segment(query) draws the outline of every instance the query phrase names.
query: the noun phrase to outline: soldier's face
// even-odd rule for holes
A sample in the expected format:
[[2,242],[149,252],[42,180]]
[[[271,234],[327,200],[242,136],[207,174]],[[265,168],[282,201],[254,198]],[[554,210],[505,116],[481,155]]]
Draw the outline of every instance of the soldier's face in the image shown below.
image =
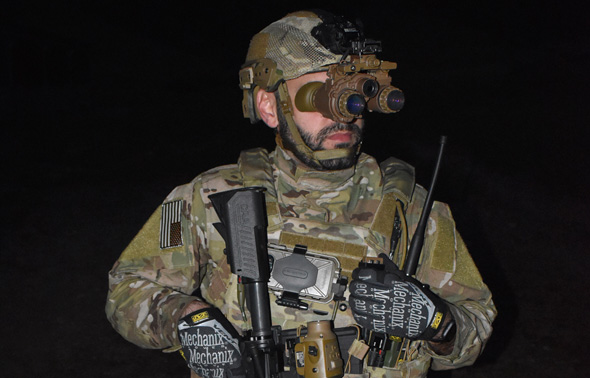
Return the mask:
[[[363,124],[362,119],[358,119],[351,123],[339,123],[325,117],[321,114],[317,112],[302,112],[298,110],[294,103],[292,104],[293,114],[293,118],[306,144],[313,150],[325,150],[355,146],[361,141]],[[291,100],[294,101],[297,91],[304,85],[310,82],[325,82],[328,77],[326,72],[312,73],[306,74],[295,79],[286,81]]]
[[[296,146],[295,142],[282,111],[277,106],[278,124],[278,131],[285,147],[289,150],[302,162],[310,167],[321,170],[337,170],[349,168],[355,164],[357,159],[356,149],[362,140],[362,133],[363,123],[361,119],[350,123],[339,123],[324,117],[318,112],[300,112],[293,103],[293,118],[302,139],[309,148],[314,151],[351,147],[348,156],[320,161],[319,164],[306,154],[302,153]],[[286,82],[292,102],[295,97],[296,91],[308,82],[317,81],[326,82],[327,73],[311,73]]]

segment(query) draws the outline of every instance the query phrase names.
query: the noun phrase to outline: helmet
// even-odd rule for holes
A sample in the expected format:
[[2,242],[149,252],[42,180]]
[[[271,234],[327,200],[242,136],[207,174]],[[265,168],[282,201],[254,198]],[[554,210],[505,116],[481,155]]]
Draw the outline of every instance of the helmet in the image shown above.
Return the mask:
[[[380,42],[364,38],[361,27],[343,18],[321,10],[311,10],[291,13],[267,26],[252,38],[245,62],[239,73],[240,87],[244,93],[242,107],[244,116],[254,123],[260,120],[255,100],[257,92],[261,89],[270,92],[278,91],[281,109],[295,142],[297,151],[320,165],[319,161],[342,157],[359,152],[348,149],[339,149],[328,151],[313,151],[304,143],[293,120],[291,104],[285,81],[313,72],[326,71],[332,79],[342,78],[332,89],[320,88],[316,85],[308,87],[309,92],[294,103],[306,102],[304,111],[319,111],[327,117],[342,122],[351,122],[354,116],[362,117],[346,111],[348,106],[358,110],[357,101],[364,107],[365,99],[353,96],[349,98],[350,104],[338,100],[333,93],[346,93],[354,95],[356,85],[361,85],[350,79],[352,74],[362,71],[377,73],[377,81],[371,80],[375,85],[384,84],[383,88],[389,85],[390,79],[387,74],[388,70],[396,68],[395,63],[381,61],[375,58],[375,53],[381,51]],[[380,111],[381,107],[379,103],[366,107],[370,111]],[[314,101],[316,92],[322,93],[324,101]],[[344,116],[331,116],[341,111],[348,114]],[[279,135],[276,141],[282,146]]]
[[277,69],[281,71],[283,80],[293,79],[306,73],[318,71],[328,65],[336,63],[341,59],[341,55],[333,53],[320,44],[312,35],[312,31],[323,21],[318,15],[310,11],[301,11],[289,14],[283,18],[269,25],[253,37],[246,58],[246,65],[261,59],[267,58],[276,63]]
[[307,73],[327,70],[327,66],[337,63],[341,60],[342,55],[329,51],[311,33],[323,22],[317,12],[309,11],[298,11],[287,15],[263,29],[252,38],[248,51],[245,63],[240,71],[240,87],[245,91],[243,106],[244,116],[254,123],[259,120],[253,100],[256,88],[260,88],[273,93],[281,81],[293,79]]

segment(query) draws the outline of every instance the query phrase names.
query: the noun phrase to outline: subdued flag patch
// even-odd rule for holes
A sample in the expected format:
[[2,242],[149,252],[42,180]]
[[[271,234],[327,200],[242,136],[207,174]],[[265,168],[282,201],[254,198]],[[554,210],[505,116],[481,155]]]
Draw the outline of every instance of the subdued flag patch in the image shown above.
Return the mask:
[[184,200],[178,200],[172,202],[164,203],[162,206],[162,213],[160,225],[160,248],[162,249],[180,246],[183,245],[181,221],[181,217]]

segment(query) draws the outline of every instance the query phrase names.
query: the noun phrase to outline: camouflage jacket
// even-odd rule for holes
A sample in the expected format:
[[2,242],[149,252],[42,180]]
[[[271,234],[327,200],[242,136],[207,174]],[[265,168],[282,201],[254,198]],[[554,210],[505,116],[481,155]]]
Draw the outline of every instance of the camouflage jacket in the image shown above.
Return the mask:
[[[156,210],[120,257],[109,274],[109,290],[106,308],[107,316],[115,329],[128,340],[142,347],[173,350],[179,348],[176,325],[184,306],[195,299],[191,293],[200,288],[203,299],[221,310],[238,329],[249,329],[249,323],[243,319],[237,297],[236,276],[232,275],[223,252],[224,241],[212,225],[219,220],[208,198],[210,194],[246,186],[265,186],[266,192],[269,243],[290,246],[303,243],[311,250],[337,257],[342,265],[343,274],[348,276],[363,256],[375,256],[382,252],[388,254],[396,199],[406,207],[407,232],[410,238],[416,227],[427,192],[413,181],[413,168],[395,159],[389,159],[380,165],[369,155],[361,154],[356,166],[342,171],[320,172],[306,169],[297,163],[279,147],[272,153],[259,149],[242,152],[238,165],[222,166],[203,173],[188,184],[176,188],[167,196],[162,207]],[[416,277],[448,302],[457,324],[457,334],[453,352],[445,356],[436,355],[423,341],[412,342],[407,360],[397,369],[366,368],[367,377],[424,377],[429,369],[449,369],[472,364],[481,352],[492,330],[491,324],[497,313],[489,292],[457,231],[447,204],[435,202],[429,220],[422,254]],[[312,320],[334,319],[335,328],[354,324],[354,319],[347,304],[311,302],[307,311],[277,306],[271,297],[272,323],[285,329],[296,328]],[[404,257],[399,253],[396,258],[398,265]]]

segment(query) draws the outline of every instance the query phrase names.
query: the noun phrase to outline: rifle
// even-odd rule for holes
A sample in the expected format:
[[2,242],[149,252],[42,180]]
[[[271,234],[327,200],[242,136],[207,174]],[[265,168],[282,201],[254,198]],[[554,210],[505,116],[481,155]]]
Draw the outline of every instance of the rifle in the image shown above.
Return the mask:
[[[221,222],[213,224],[226,242],[226,254],[232,273],[237,275],[240,283],[244,288],[246,304],[250,312],[252,328],[242,342],[245,346],[242,361],[248,377],[264,378],[293,377],[300,375],[311,376],[319,378],[334,378],[342,376],[342,356],[348,359],[348,350],[339,349],[337,338],[350,344],[357,338],[358,329],[354,327],[339,328],[332,331],[330,322],[325,320],[308,322],[307,330],[294,329],[282,330],[280,326],[272,326],[270,311],[270,301],[268,289],[268,283],[270,276],[269,255],[267,247],[267,225],[264,188],[256,187],[249,187],[214,194],[209,196]],[[363,368],[357,361],[350,365],[351,371],[359,371]],[[293,369],[289,371],[282,371],[285,363]],[[284,349],[292,352],[283,355]]]
[[254,376],[264,378],[274,378],[279,376],[276,330],[272,327],[268,289],[270,274],[267,246],[267,222],[264,192],[263,188],[254,187],[233,190],[214,194],[209,196],[221,222],[213,224],[225,241],[227,259],[233,273],[237,275],[239,280],[244,285],[246,304],[251,314],[252,328],[244,340],[246,361],[252,365],[246,364],[246,370],[253,369]]

